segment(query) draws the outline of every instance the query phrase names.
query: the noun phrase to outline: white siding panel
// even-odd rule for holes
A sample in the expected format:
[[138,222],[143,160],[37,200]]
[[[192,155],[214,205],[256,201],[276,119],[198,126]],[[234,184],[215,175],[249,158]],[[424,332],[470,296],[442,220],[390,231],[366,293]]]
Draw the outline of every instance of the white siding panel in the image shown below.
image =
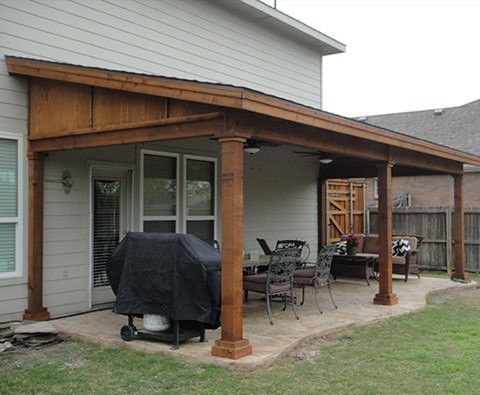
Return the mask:
[[254,155],[245,157],[245,250],[261,250],[255,238],[265,238],[271,247],[275,246],[276,241],[280,239],[302,239],[308,242],[312,251],[312,256],[316,256],[318,239],[317,214],[317,191],[318,163],[315,159],[307,158],[302,158],[292,153],[285,147],[276,147],[272,148],[262,147],[261,151]]
[[79,2],[73,1],[52,2],[48,1],[12,1],[2,0],[0,6],[1,30],[7,32],[0,39],[3,52],[79,64],[218,82],[244,86],[318,107],[320,103],[320,55],[316,49],[303,46],[291,39],[267,30],[260,23],[232,13],[216,2],[183,0],[173,1],[124,1],[120,2],[94,1]]

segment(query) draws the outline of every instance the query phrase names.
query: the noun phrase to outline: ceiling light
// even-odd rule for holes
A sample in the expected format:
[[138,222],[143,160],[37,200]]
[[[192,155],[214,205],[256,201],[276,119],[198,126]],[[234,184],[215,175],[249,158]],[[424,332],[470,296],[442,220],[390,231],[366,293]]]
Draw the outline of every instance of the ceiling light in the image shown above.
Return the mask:
[[244,152],[252,155],[259,152],[260,150],[260,146],[253,142],[248,142],[244,147]]
[[320,158],[319,161],[321,164],[330,164],[334,161],[333,160],[332,158],[325,157],[327,158]]

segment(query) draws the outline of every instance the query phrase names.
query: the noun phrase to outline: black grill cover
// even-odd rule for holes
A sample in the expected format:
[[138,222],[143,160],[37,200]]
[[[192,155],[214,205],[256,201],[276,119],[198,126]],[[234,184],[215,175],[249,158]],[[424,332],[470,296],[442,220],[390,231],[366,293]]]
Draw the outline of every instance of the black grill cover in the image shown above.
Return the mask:
[[212,329],[220,327],[220,254],[215,249],[193,235],[129,232],[115,250],[107,264],[107,273],[111,287],[116,296],[116,301],[114,309],[115,313],[136,315],[147,314],[162,314],[174,320],[199,322]]

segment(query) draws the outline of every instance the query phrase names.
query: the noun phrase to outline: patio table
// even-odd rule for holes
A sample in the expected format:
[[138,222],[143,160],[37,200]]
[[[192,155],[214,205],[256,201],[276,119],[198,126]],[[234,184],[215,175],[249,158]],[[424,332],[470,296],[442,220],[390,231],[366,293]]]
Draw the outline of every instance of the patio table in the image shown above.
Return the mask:
[[354,255],[348,255],[334,254],[331,270],[331,273],[336,279],[337,275],[349,277],[364,278],[369,286],[370,284],[369,278],[373,278],[377,279],[374,269],[375,266],[378,262],[378,254],[368,253],[358,253]]

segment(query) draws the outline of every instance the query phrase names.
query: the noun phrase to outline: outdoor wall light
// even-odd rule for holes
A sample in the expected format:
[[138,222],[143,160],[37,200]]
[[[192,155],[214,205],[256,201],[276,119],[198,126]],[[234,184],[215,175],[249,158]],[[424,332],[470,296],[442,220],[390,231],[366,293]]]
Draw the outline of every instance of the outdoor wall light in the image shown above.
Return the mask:
[[68,170],[63,170],[62,174],[60,179],[45,179],[46,182],[59,183],[62,185],[63,189],[66,194],[70,193],[71,190],[73,185],[73,179],[70,171]]

